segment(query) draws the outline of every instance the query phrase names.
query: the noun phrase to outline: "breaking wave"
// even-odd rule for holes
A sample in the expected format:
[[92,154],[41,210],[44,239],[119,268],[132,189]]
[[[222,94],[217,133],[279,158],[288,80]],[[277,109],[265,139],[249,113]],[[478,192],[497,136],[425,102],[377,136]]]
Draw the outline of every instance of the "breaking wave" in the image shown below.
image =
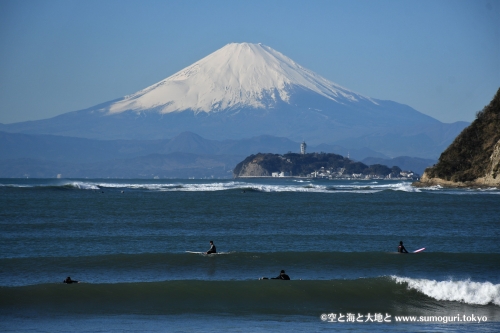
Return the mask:
[[421,193],[474,194],[500,194],[499,190],[495,188],[478,190],[474,189],[448,189],[437,186],[422,188],[413,187],[410,181],[350,181],[346,180],[334,181],[307,179],[287,179],[259,178],[261,179],[229,180],[183,180],[175,181],[161,180],[157,181],[149,180],[58,180],[51,179],[27,181],[22,179],[18,183],[0,184],[0,188],[7,188],[66,189],[89,190],[96,191],[113,190],[128,191],[133,190],[144,191],[171,192],[175,191],[182,192],[204,192],[225,191],[258,192],[270,193],[277,192],[322,193],[355,193],[368,194],[387,191],[393,191],[413,193]]
[[[20,311],[34,311],[44,313],[54,311],[59,313],[68,309],[78,313],[97,314],[113,313],[120,314],[132,313],[139,314],[213,313],[258,314],[295,314],[299,311],[304,315],[317,315],[325,311],[359,312],[404,313],[404,307],[411,305],[412,315],[439,311],[443,313],[456,311],[453,304],[445,301],[451,300],[468,303],[475,307],[479,304],[489,306],[498,300],[498,285],[492,287],[488,282],[480,283],[464,281],[442,285],[432,285],[435,281],[393,277],[379,277],[350,280],[343,279],[324,281],[308,280],[278,281],[274,280],[220,281],[186,280],[151,282],[117,283],[82,283],[75,285],[65,285],[61,283],[42,284],[17,287],[0,287],[0,311],[14,308]],[[462,308],[463,312],[473,310],[476,314],[483,310],[475,308]],[[453,299],[453,293],[459,293],[462,297]],[[416,291],[412,290],[415,285],[421,290]]]
[[424,279],[415,279],[403,277],[391,276],[391,277],[396,283],[403,284],[407,284],[408,288],[415,290],[439,301],[453,301],[476,305],[484,305],[491,304],[500,305],[500,284],[494,284],[490,282],[474,282],[469,280],[461,281],[440,281]]

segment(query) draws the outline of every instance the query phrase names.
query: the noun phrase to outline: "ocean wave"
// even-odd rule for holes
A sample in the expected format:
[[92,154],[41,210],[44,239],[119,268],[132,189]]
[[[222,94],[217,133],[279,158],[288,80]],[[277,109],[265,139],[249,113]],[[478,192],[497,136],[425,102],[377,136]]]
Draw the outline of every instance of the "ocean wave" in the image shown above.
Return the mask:
[[[396,275],[446,280],[455,267],[460,267],[460,275],[454,275],[456,279],[470,279],[499,283],[498,277],[500,269],[491,267],[499,267],[500,254],[491,254],[486,257],[482,254],[440,253],[433,252],[416,255],[400,255],[396,253],[380,252],[238,252],[220,248],[224,253],[216,255],[205,255],[200,253],[162,253],[116,254],[89,256],[11,258],[0,259],[0,265],[4,270],[0,274],[0,286],[20,286],[58,281],[71,271],[75,278],[94,283],[145,282],[183,280],[189,279],[204,280],[245,281],[276,273],[281,269],[286,269],[293,279],[325,281],[337,278],[352,279],[362,277],[371,277]],[[402,263],[407,263],[407,268],[401,268]],[[191,250],[198,251],[203,249],[192,248]]]
[[434,191],[441,190],[444,188],[440,185],[433,185],[435,186],[423,187],[422,189],[430,191]]
[[65,187],[78,189],[87,190],[97,190],[101,189],[96,185],[91,183],[83,182],[71,182],[63,185],[61,186]]
[[134,182],[90,181],[47,181],[43,183],[9,184],[1,184],[0,186],[5,187],[59,188],[63,188],[85,190],[101,190],[105,189],[132,190],[163,191],[209,192],[216,191],[234,190],[263,192],[267,193],[278,192],[307,192],[318,193],[347,192],[364,193],[368,192],[373,193],[389,189],[394,190],[412,192],[418,192],[418,189],[413,189],[410,183],[402,183],[380,184],[378,182],[362,183],[364,182],[344,183],[336,182],[332,184],[328,182],[315,182],[311,180],[295,179],[291,181],[286,180],[281,183],[277,184],[275,180],[270,179],[269,182],[265,181],[259,182],[233,181],[204,181],[200,182],[182,181],[169,183],[157,182],[152,183],[140,181]]
[[248,185],[255,189],[262,192],[305,192],[328,193],[336,192],[337,193],[343,192],[356,193],[375,193],[387,190],[410,192],[420,192],[420,189],[412,187],[410,183],[401,182],[403,183],[380,184],[377,182],[373,182],[365,184],[360,184],[359,182],[343,184],[336,183],[334,184],[317,184],[311,183],[302,186],[290,185],[280,185],[256,184]]
[[405,182],[380,184],[377,182],[372,182],[365,185],[358,185],[358,183],[346,184],[347,185],[339,184],[334,185],[335,189],[354,190],[360,191],[361,190],[370,191],[378,191],[376,192],[390,190],[394,191],[413,192],[421,192],[421,190],[412,186],[411,183]]
[[[281,281],[277,280],[222,281],[185,280],[157,282],[111,283],[85,283],[66,285],[61,282],[17,287],[0,287],[0,312],[9,309],[18,309],[24,313],[28,311],[47,312],[64,312],[68,310],[78,313],[100,313],[172,314],[179,313],[218,313],[289,314],[318,315],[326,311],[362,313],[375,312],[395,314],[409,313],[415,314],[457,312],[453,303],[445,302],[411,290],[387,277],[348,280],[341,279],[324,281],[308,280]],[[468,311],[474,310],[476,314],[482,310],[472,306]],[[469,309],[462,307],[462,311]]]
[[269,179],[219,181],[202,180],[198,181],[182,180],[169,182],[165,181],[155,181],[133,180],[129,181],[83,180],[39,180],[31,182],[0,184],[0,187],[52,189],[101,190],[119,190],[123,191],[130,190],[166,192],[201,192],[230,191],[274,193],[285,192],[308,193],[348,193],[371,194],[386,191],[393,191],[413,193],[428,192],[469,195],[482,194],[500,194],[499,190],[495,188],[481,189],[446,189],[438,185],[424,188],[413,187],[411,182],[405,181],[335,181],[304,179]]
[[415,279],[403,277],[391,276],[391,277],[396,283],[403,284],[407,284],[408,288],[416,290],[426,295],[439,301],[453,301],[476,305],[484,305],[491,304],[500,305],[500,284],[494,284],[490,282],[474,282],[469,280],[461,281],[440,281],[424,279]]

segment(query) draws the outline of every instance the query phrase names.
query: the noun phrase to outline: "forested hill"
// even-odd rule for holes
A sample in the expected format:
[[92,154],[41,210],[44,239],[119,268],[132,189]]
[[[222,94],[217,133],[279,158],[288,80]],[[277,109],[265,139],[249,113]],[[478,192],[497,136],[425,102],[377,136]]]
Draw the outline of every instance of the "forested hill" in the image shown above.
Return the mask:
[[500,186],[500,88],[491,102],[481,111],[476,114],[476,119],[456,137],[452,143],[441,155],[437,164],[426,170],[421,181],[415,185],[433,185],[466,186],[473,185]]
[[337,154],[318,153],[302,154],[290,153],[282,155],[276,154],[260,154],[251,155],[241,162],[234,168],[233,173],[234,177],[262,177],[271,176],[275,172],[282,172],[289,176],[300,176],[304,177],[314,172],[323,172],[330,175],[342,176],[343,175],[369,175],[385,177],[391,174],[395,177],[399,177],[401,170],[397,165],[391,168],[384,165],[377,164],[368,166],[360,162],[356,162]]

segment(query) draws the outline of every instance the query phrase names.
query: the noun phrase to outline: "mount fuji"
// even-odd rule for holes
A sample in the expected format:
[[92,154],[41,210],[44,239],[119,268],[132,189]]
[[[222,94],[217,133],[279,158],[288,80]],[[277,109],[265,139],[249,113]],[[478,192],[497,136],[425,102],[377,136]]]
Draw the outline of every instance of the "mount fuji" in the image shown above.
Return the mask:
[[291,96],[301,90],[312,92],[322,97],[341,104],[352,102],[367,101],[377,105],[373,100],[352,92],[302,67],[289,58],[269,47],[259,44],[250,44],[246,43],[238,44],[229,44],[199,61],[162,81],[126,97],[110,106],[108,113],[114,114],[131,110],[137,112],[154,109],[161,114],[190,110],[196,113],[204,112],[211,113],[226,110],[238,110],[243,108],[266,109],[275,107],[280,103],[291,104]]
[[349,90],[301,66],[276,50],[261,44],[231,43],[169,77],[155,84],[130,95],[83,110],[66,113],[49,119],[11,124],[0,124],[0,131],[29,134],[46,134],[95,139],[133,139],[148,140],[172,138],[188,130],[210,140],[242,139],[263,135],[271,135],[314,144],[335,144],[354,149],[368,148],[392,157],[406,155],[427,158],[436,158],[468,123],[464,122],[445,124],[410,107],[399,103],[371,98]]

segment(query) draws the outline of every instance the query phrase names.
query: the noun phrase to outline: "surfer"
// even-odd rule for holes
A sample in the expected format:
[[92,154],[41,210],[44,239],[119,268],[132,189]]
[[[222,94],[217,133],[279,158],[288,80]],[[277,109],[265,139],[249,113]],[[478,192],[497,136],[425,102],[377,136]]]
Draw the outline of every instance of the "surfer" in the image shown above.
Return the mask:
[[210,241],[210,249],[205,253],[208,254],[216,253],[216,248],[213,242],[214,241]]
[[398,253],[408,253],[408,252],[404,246],[403,243],[403,241],[400,241],[400,243],[398,247]]
[[78,283],[80,282],[76,280],[72,280],[69,276],[63,281],[63,283],[70,284],[74,283]]
[[[276,277],[270,279],[288,280],[290,280],[290,278],[286,273],[285,275],[285,270],[281,270],[280,275]],[[263,277],[260,279],[268,279],[267,277]]]

